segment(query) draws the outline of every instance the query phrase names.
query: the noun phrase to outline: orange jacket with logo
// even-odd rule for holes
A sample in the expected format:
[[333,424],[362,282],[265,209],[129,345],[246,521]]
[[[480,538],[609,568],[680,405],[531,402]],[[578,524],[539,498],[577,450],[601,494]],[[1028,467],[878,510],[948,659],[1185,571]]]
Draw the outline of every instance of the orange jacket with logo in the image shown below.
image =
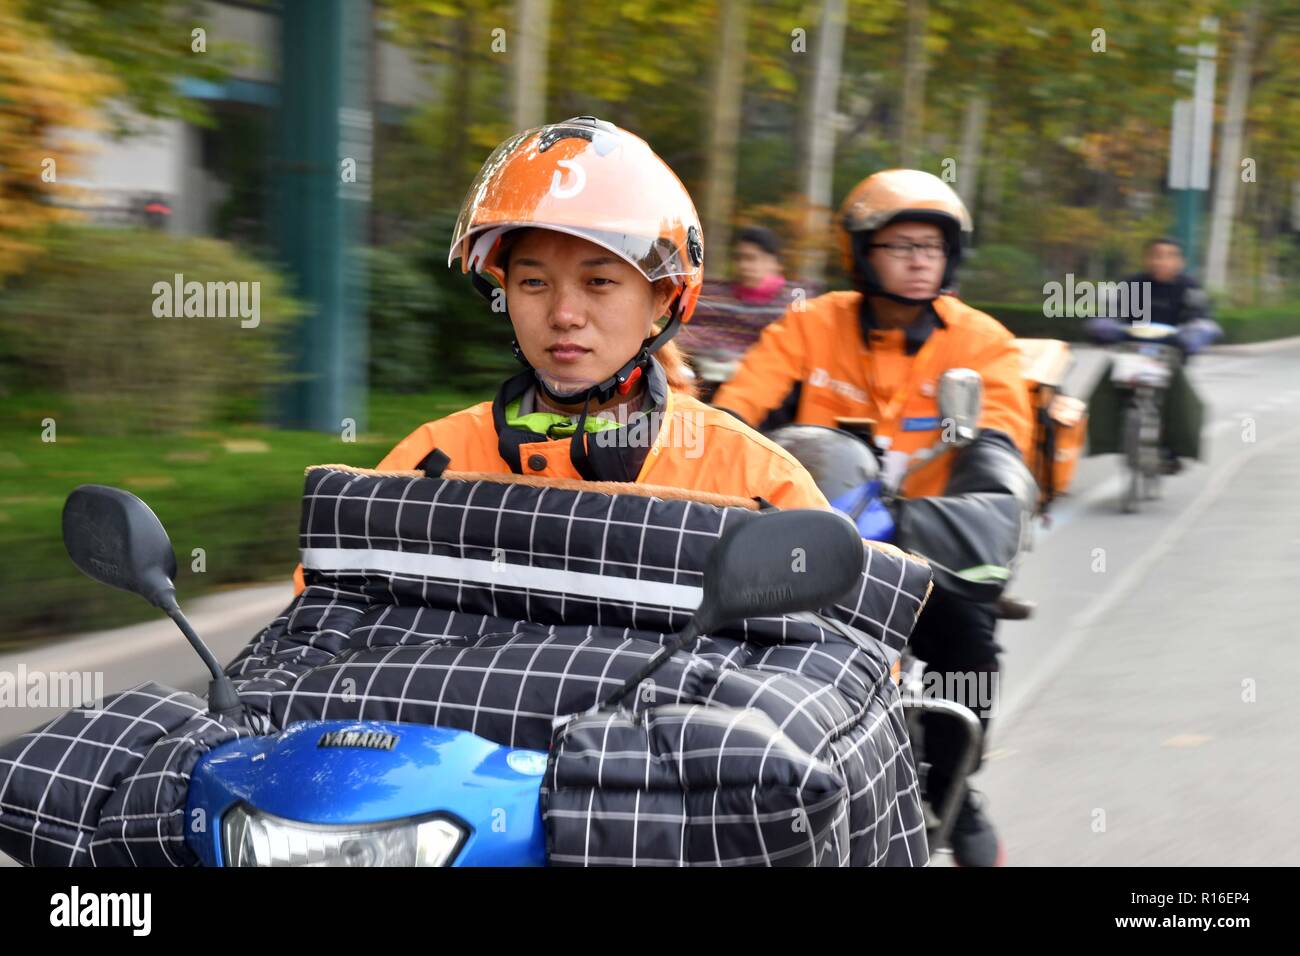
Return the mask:
[[[796,386],[800,387],[796,422],[834,426],[838,417],[875,419],[874,433],[890,442],[889,449],[910,456],[936,442],[942,434],[936,395],[938,379],[946,369],[964,367],[979,372],[983,381],[982,428],[996,429],[1009,436],[1025,457],[1032,443],[1032,414],[1013,335],[997,321],[950,296],[939,296],[932,305],[939,320],[915,355],[908,355],[904,330],[871,330],[865,343],[860,318],[861,293],[831,292],[804,303],[802,311],[792,308],[784,317],[768,326],[730,380],[713,396],[714,405],[734,411],[755,426],[784,402]],[[951,468],[952,454],[944,454],[914,471],[901,486],[905,496],[917,497],[943,494]]]
[[[636,482],[746,498],[760,497],[781,508],[830,508],[811,476],[790,454],[726,412],[670,390],[666,397],[663,420],[637,477]],[[400,442],[378,463],[378,470],[406,470],[414,468],[436,447],[449,456],[451,470],[510,474],[512,468],[500,455],[492,402],[483,402],[434,422],[425,423]],[[570,458],[570,438],[549,440],[539,435],[538,441],[520,446],[520,461],[524,474],[582,480]],[[294,573],[296,591],[304,589],[301,566]]]

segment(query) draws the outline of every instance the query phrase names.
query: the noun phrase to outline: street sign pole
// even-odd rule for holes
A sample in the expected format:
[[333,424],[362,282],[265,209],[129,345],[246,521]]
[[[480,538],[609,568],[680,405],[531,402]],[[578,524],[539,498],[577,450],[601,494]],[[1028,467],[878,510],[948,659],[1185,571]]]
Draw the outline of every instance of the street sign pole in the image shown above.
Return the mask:
[[1201,261],[1201,222],[1203,207],[1210,182],[1217,48],[1213,38],[1217,33],[1217,19],[1205,18],[1200,25],[1201,32],[1212,39],[1179,47],[1179,53],[1195,57],[1195,70],[1179,70],[1174,73],[1177,79],[1191,82],[1193,95],[1190,99],[1181,99],[1174,104],[1171,133],[1168,184],[1173,194],[1176,221],[1175,234],[1183,246],[1187,267],[1195,272]]

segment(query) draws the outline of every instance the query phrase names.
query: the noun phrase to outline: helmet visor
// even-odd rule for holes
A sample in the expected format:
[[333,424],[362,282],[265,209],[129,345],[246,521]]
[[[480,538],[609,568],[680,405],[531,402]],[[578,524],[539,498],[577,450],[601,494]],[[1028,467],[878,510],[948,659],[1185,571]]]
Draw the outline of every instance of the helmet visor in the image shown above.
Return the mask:
[[576,236],[612,252],[639,270],[647,280],[698,275],[702,266],[703,250],[697,215],[688,195],[670,169],[638,138],[614,127],[606,129],[580,125],[558,124],[517,134],[495,148],[470,186],[454,227],[447,265],[460,258],[465,272],[493,265],[492,254],[505,232],[519,228],[544,228]]

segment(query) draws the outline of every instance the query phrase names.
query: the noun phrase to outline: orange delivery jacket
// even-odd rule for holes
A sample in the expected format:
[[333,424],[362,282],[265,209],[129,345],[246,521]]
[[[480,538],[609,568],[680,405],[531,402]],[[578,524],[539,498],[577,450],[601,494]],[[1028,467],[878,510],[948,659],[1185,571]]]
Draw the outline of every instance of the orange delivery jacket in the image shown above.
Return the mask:
[[[727,412],[665,388],[659,427],[635,479],[636,483],[688,489],[693,491],[746,498],[760,497],[781,508],[830,508],[808,472],[793,456]],[[543,435],[517,445],[518,469],[503,457],[493,401],[487,401],[418,427],[379,461],[378,470],[408,470],[416,468],[436,447],[450,458],[449,468],[459,472],[509,473],[583,480],[570,458],[570,437],[550,439]],[[295,592],[304,590],[301,564],[294,572]],[[589,446],[597,435],[588,433]]]
[[[947,295],[939,296],[909,329],[881,330],[863,316],[861,293],[839,291],[826,294],[790,308],[783,317],[767,327],[731,377],[712,398],[715,405],[732,411],[756,427],[773,411],[797,396],[796,423],[835,426],[838,418],[874,419],[873,433],[904,461],[940,439],[942,426],[937,403],[938,379],[946,369],[964,367],[980,373],[984,384],[980,428],[1000,430],[1012,440],[1024,458],[1032,449],[1033,419],[1014,335],[993,318]],[[908,497],[943,495],[955,456],[945,453],[919,467],[903,483],[901,490]]]

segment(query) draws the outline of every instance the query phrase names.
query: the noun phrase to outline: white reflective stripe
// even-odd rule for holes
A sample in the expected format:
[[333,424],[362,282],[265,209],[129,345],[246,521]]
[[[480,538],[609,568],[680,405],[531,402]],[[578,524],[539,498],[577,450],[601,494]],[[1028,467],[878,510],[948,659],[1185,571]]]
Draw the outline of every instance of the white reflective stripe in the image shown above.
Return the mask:
[[481,560],[378,549],[308,548],[300,552],[304,569],[324,571],[379,571],[513,588],[547,591],[641,604],[695,610],[702,600],[702,588],[661,582],[650,582],[570,570],[535,567]]

